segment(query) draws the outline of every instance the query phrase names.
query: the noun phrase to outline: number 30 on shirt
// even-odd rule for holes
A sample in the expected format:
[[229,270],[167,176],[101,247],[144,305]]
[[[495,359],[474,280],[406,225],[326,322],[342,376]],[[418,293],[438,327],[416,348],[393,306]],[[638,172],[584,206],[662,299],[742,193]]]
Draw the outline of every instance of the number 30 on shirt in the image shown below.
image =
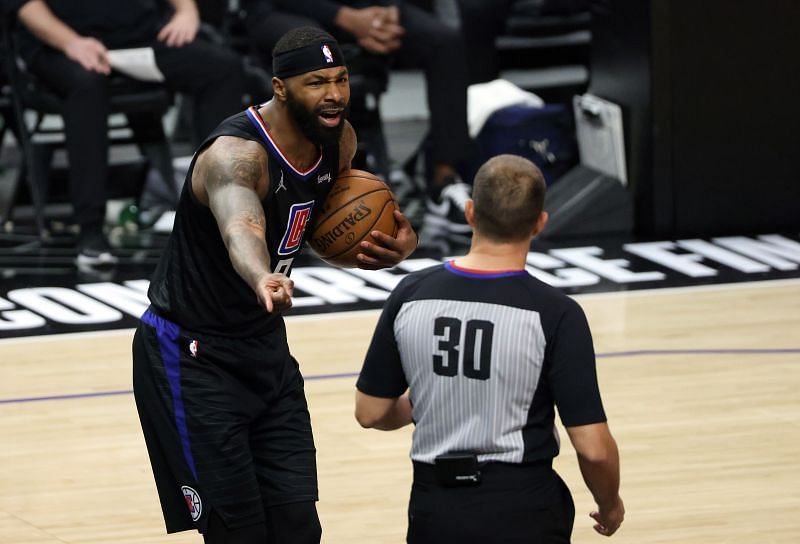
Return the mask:
[[[452,377],[457,376],[461,365],[463,375],[468,378],[482,380],[488,380],[490,376],[491,359],[494,324],[490,321],[474,319],[464,322],[458,318],[442,316],[435,319],[434,324],[434,336],[438,339],[437,350],[433,355],[433,370],[437,375]],[[462,340],[462,327],[464,331]],[[463,349],[461,346],[463,340]]]

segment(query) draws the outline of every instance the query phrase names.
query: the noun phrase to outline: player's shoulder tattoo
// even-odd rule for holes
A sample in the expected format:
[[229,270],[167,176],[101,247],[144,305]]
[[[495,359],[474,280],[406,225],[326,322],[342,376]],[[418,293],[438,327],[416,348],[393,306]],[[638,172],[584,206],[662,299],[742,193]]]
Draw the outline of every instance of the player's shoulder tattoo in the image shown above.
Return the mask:
[[217,187],[232,183],[255,188],[264,183],[267,171],[266,167],[265,152],[261,146],[256,142],[239,138],[221,138],[215,141],[211,149],[212,153],[207,158],[207,166],[206,185],[210,187]]

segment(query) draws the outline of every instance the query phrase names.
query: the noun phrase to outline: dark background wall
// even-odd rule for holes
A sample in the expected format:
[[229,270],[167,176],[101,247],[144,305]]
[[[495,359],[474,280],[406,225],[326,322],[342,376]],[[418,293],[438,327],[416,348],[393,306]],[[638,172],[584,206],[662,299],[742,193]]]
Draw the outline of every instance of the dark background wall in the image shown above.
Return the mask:
[[796,151],[800,129],[800,2],[793,0],[702,0],[597,0],[592,3],[593,31],[590,92],[623,106],[630,185],[635,205],[636,230],[641,233],[667,236],[773,230],[797,230],[800,226],[800,168]]

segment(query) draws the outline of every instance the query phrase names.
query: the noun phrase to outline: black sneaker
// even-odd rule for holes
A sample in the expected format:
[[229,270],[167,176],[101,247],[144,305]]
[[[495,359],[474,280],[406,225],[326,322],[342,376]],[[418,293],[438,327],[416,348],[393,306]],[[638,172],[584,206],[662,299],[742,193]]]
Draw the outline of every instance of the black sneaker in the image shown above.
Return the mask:
[[[470,244],[472,230],[466,220],[465,213],[465,203],[470,197],[471,187],[459,179],[443,187],[438,202],[426,198],[426,211],[423,221],[422,234],[428,232],[431,239],[444,238],[449,242],[466,244]],[[424,237],[421,233],[421,244]]]
[[96,232],[91,231],[80,234],[78,242],[78,253],[76,261],[79,267],[109,267],[114,265],[118,262],[118,258],[114,255],[108,242],[102,232]]

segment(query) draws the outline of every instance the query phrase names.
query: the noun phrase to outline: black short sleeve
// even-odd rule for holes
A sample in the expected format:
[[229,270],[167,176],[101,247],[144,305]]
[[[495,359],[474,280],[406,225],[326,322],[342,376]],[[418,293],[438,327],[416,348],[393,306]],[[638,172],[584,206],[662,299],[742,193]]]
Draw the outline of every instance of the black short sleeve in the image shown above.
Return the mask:
[[562,315],[548,345],[550,361],[549,380],[553,397],[563,424],[568,427],[584,425],[606,421],[599,390],[596,371],[595,355],[590,330],[584,312],[577,303],[571,301]]
[[403,303],[403,282],[401,282],[394,291],[387,301],[377,324],[356,385],[357,389],[363,393],[373,396],[385,398],[393,398],[401,396],[408,386],[404,373],[394,332],[394,321]]

